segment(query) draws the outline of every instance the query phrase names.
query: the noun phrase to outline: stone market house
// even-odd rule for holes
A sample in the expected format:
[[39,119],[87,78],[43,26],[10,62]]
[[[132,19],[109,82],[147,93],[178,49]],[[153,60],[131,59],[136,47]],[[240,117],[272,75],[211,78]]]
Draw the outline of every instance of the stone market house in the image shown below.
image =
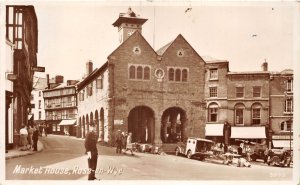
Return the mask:
[[79,98],[78,111],[79,116],[78,121],[82,131],[81,136],[84,136],[88,129],[88,125],[92,122],[96,123],[100,134],[100,139],[106,142],[113,142],[114,135],[116,130],[120,130],[133,133],[133,142],[150,143],[158,145],[183,141],[189,136],[204,137],[205,119],[204,84],[205,62],[185,39],[182,35],[178,35],[174,40],[155,52],[149,44],[141,34],[142,30],[142,24],[148,20],[136,16],[131,10],[125,14],[121,14],[113,25],[118,28],[121,40],[121,45],[107,57],[107,62],[101,67],[90,73],[78,86],[78,94]]
[[[121,44],[107,57],[107,61],[100,68],[93,70],[93,65],[91,61],[86,63],[86,77],[77,85],[78,93],[78,137],[85,137],[91,123],[97,126],[98,140],[112,144],[117,130],[133,133],[133,142],[147,143],[162,146],[164,151],[174,151],[175,142],[185,142],[187,137],[204,137],[228,144],[236,144],[238,140],[247,140],[270,145],[272,137],[272,129],[276,134],[279,127],[272,122],[270,115],[275,115],[272,102],[277,100],[269,96],[277,89],[270,86],[274,85],[266,62],[262,64],[263,71],[239,72],[229,72],[229,61],[212,59],[200,56],[180,34],[172,41],[155,52],[142,35],[142,25],[148,20],[138,17],[129,9],[127,13],[121,13],[113,25],[118,28]],[[287,100],[286,105],[291,105],[290,100]],[[280,128],[290,128],[286,124]],[[290,91],[285,98],[291,97]],[[286,111],[280,110],[282,115]]]

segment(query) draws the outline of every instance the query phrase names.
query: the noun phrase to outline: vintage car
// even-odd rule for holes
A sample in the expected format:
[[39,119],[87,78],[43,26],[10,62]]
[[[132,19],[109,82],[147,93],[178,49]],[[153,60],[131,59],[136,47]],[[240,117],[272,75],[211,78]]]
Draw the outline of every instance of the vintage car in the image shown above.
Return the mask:
[[286,166],[289,167],[291,162],[291,156],[290,151],[283,149],[271,149],[269,152],[268,162],[267,160],[268,165],[274,165],[284,167]]
[[203,160],[207,157],[213,154],[213,153],[211,150],[212,147],[214,143],[212,140],[205,139],[193,137],[189,137],[187,140],[187,143],[182,146],[177,146],[175,150],[175,155],[183,155],[190,159],[191,158],[197,158],[202,161]]
[[266,145],[259,144],[255,144],[257,145],[254,145],[253,149],[253,153],[251,155],[251,160],[253,161],[257,161],[255,160],[260,159],[264,160],[265,158],[265,151],[267,147]]

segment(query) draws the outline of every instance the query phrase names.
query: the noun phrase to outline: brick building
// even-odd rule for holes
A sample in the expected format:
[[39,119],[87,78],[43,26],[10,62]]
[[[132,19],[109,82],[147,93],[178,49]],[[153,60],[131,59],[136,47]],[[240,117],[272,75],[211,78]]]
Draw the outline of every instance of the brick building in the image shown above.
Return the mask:
[[244,139],[260,143],[266,143],[267,136],[269,128],[269,79],[270,73],[266,70],[262,71],[242,72],[234,73],[236,72],[228,72],[228,81],[227,85],[228,93],[228,109],[227,120],[231,127],[231,142],[229,143],[233,143],[237,139]]
[[[141,34],[142,30],[142,24],[147,20],[136,16],[130,9],[126,14],[120,14],[120,16],[113,25],[118,28],[121,40],[121,45],[108,56],[108,61],[98,70],[89,75],[90,81],[94,81],[102,75],[104,76],[103,81],[103,86],[107,88],[106,95],[103,93],[103,102],[98,105],[92,104],[90,108],[88,103],[84,103],[85,108],[80,108],[83,103],[79,102],[79,120],[82,124],[83,135],[87,130],[85,124],[89,123],[95,118],[95,114],[103,109],[104,117],[99,119],[104,119],[104,141],[113,141],[114,132],[119,129],[133,133],[133,141],[136,142],[161,144],[182,141],[189,136],[196,136],[204,137],[205,118],[204,85],[205,62],[185,39],[182,35],[178,35],[174,40],[155,52]],[[101,92],[95,93],[96,85],[86,79],[78,86],[79,96],[85,92],[86,101],[91,101],[101,95]],[[88,85],[93,91],[92,93],[88,92]],[[93,97],[89,97],[88,93],[92,94]],[[83,86],[87,86],[84,92]]]
[[270,119],[272,134],[273,147],[283,147],[288,148],[293,145],[292,141],[293,131],[293,70],[283,70],[282,72],[272,73],[270,77]]
[[62,83],[54,88],[50,88],[43,91],[43,96],[44,100],[45,108],[46,119],[45,128],[48,133],[59,134],[77,135],[75,125],[76,127],[77,113],[77,97],[75,85],[78,81],[68,80],[67,83],[63,83],[63,76],[57,76],[55,84]]
[[[228,61],[217,60],[211,58],[203,57],[206,62],[205,85],[205,92],[206,110],[207,120],[206,118],[205,136],[209,139],[220,142],[223,142],[224,136],[230,134],[224,131],[224,124],[226,124],[227,118],[227,109],[228,105],[227,96],[227,75],[229,71]],[[228,141],[225,142],[228,143]]]

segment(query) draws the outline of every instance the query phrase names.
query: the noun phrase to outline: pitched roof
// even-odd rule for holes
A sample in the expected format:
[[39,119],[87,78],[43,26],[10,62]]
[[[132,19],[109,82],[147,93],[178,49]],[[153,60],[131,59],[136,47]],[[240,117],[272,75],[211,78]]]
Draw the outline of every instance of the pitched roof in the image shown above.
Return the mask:
[[162,47],[158,50],[155,52],[159,55],[163,55],[164,53],[174,41],[174,40],[170,42],[169,43]]
[[139,35],[142,39],[140,40],[143,40],[152,50],[155,54],[157,54],[152,47],[143,36],[139,31],[136,31],[124,41],[110,54],[109,54],[107,58],[110,59],[108,58],[112,55],[127,42],[131,39],[135,37],[137,35]]
[[197,54],[200,59],[201,57],[201,59],[205,64],[205,62],[195,49],[191,46],[187,40],[180,34],[175,38],[175,39],[164,46],[157,51],[157,54],[162,56],[170,47],[177,39],[181,37],[184,41],[196,54],[196,56]]
[[33,82],[33,89],[38,90],[43,90],[47,88],[47,79],[45,78],[38,77],[34,77]]

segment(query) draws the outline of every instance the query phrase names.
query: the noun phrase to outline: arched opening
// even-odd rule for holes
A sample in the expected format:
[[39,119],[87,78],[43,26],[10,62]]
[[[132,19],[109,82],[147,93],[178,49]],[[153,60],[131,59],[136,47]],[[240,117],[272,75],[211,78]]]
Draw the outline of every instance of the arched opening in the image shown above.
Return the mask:
[[87,113],[86,116],[86,133],[90,132],[89,131],[89,126],[90,122],[89,121],[89,117]]
[[82,120],[83,134],[84,139],[85,137],[85,129],[86,131],[85,127],[86,123],[85,125],[85,116],[83,116]]
[[161,139],[163,143],[172,143],[183,142],[185,139],[185,132],[186,120],[187,120],[185,111],[182,109],[178,107],[172,107],[165,110],[162,116],[161,129]]
[[82,137],[82,127],[81,118],[80,116],[78,121],[79,123],[77,129],[78,127],[77,132],[77,137],[80,138]]
[[99,138],[99,119],[98,110],[96,110],[95,113],[95,122],[96,130],[97,138]]
[[93,114],[91,111],[90,116],[90,125],[94,125],[94,121]]
[[104,110],[102,107],[100,110],[100,130],[99,128],[100,132],[99,133],[100,137],[100,141],[104,141]]
[[147,143],[153,143],[154,141],[154,114],[153,110],[148,107],[144,106],[140,106],[133,108],[130,112],[128,118],[128,132],[132,132],[132,141],[134,142]]

